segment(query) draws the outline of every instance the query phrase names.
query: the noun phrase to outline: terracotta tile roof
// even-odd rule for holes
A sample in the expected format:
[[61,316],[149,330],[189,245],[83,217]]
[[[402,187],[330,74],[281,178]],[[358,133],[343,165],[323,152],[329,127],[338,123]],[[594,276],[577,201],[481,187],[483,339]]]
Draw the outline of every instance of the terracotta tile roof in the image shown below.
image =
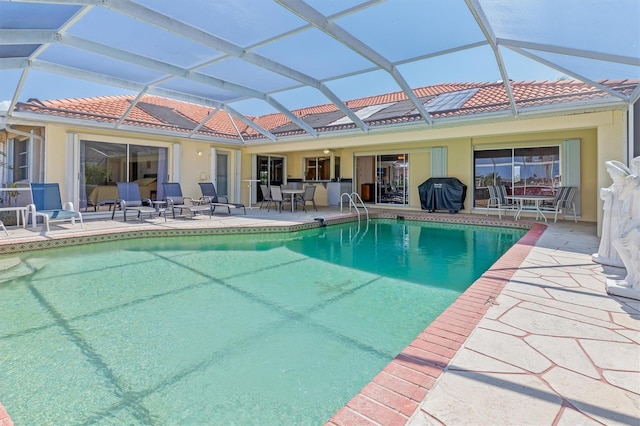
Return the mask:
[[[144,95],[123,121],[123,125],[191,133],[196,126],[202,125],[195,133],[205,136],[236,140],[240,140],[239,131],[243,140],[261,140],[264,136],[240,120],[220,110],[214,112],[210,118],[204,122],[214,109],[208,107],[150,95]],[[39,101],[34,99],[16,105],[16,110],[68,118],[88,120],[106,123],[117,123],[135,100],[135,96],[108,96],[89,98]],[[502,82],[485,82],[481,83],[446,83],[414,89],[414,94],[424,104],[440,95],[471,89],[476,89],[471,97],[450,111],[436,111],[429,114],[434,119],[503,111],[510,111],[510,106],[506,91]],[[518,109],[537,106],[551,106],[563,103],[610,98],[610,94],[579,81],[571,80],[532,81],[510,82]],[[370,126],[377,126],[422,120],[413,104],[402,91],[346,101],[346,106],[355,111],[368,106],[387,104],[392,105],[363,119]],[[331,125],[344,115],[333,103],[299,109],[292,112],[320,132],[327,132],[355,128],[353,123]],[[246,117],[278,136],[306,134],[284,114],[276,113],[257,117]],[[598,83],[625,94],[630,94],[640,82],[628,80],[606,80]]]

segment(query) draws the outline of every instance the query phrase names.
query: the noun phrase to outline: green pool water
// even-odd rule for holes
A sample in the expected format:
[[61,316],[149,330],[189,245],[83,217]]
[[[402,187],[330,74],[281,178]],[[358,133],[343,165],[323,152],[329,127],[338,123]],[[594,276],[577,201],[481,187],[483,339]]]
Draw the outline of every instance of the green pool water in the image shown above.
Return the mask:
[[373,221],[367,225],[340,225],[289,234],[236,235],[140,239],[34,252],[0,259],[0,399],[16,425],[127,424],[321,425],[368,383],[382,368],[451,303],[525,232],[520,230],[413,222]]

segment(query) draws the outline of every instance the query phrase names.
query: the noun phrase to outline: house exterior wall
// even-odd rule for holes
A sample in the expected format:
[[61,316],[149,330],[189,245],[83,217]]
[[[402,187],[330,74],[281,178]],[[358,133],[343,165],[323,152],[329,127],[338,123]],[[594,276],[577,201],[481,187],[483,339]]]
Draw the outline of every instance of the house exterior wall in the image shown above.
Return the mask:
[[[248,204],[248,186],[238,181],[252,177],[252,155],[281,155],[287,158],[287,175],[291,178],[301,178],[304,165],[303,158],[324,155],[323,150],[328,148],[341,158],[341,177],[354,179],[354,157],[366,153],[409,153],[410,208],[420,208],[417,186],[430,177],[430,149],[434,147],[447,147],[447,175],[457,177],[471,189],[473,185],[473,149],[558,144],[567,139],[579,139],[581,143],[581,178],[582,220],[602,223],[602,202],[599,197],[599,188],[611,185],[604,161],[613,159],[624,161],[628,144],[624,109],[540,118],[520,118],[511,120],[449,126],[372,130],[368,133],[341,135],[322,134],[319,139],[289,140],[285,139],[270,143],[242,146],[239,151],[227,144],[218,144],[175,137],[162,137],[138,133],[87,128],[56,124],[45,124],[45,181],[64,183],[71,166],[67,159],[67,139],[69,133],[77,133],[81,139],[167,146],[169,150],[170,172],[177,161],[181,172],[180,180],[186,196],[199,196],[198,182],[211,180],[211,148],[215,147],[231,153],[230,172],[232,195],[238,187],[241,199],[236,201]],[[326,189],[319,185],[317,200],[319,204],[327,204]],[[472,213],[472,191],[468,191],[464,213]],[[232,156],[241,151],[241,170],[235,170],[236,161]],[[180,158],[174,158],[173,144],[180,144]],[[62,185],[63,199],[71,199],[67,189]],[[176,176],[170,176],[170,180],[176,180]]]
[[[605,161],[612,159],[624,161],[626,142],[625,110],[608,111],[535,118],[522,117],[514,120],[443,127],[427,127],[407,130],[402,128],[336,137],[323,135],[317,140],[291,141],[285,140],[258,146],[250,146],[243,148],[247,154],[276,152],[289,158],[289,164],[294,166],[287,174],[300,173],[302,158],[315,155],[326,148],[334,150],[336,156],[341,156],[341,173],[343,178],[353,178],[354,156],[364,153],[409,152],[410,184],[411,191],[410,208],[420,208],[417,186],[429,177],[429,149],[438,146],[446,146],[448,175],[457,177],[471,189],[473,184],[473,149],[528,146],[561,145],[564,140],[579,138],[581,150],[581,220],[602,223],[602,202],[599,197],[599,189],[610,185],[611,181],[606,171]],[[468,191],[465,213],[472,213],[471,191]]]

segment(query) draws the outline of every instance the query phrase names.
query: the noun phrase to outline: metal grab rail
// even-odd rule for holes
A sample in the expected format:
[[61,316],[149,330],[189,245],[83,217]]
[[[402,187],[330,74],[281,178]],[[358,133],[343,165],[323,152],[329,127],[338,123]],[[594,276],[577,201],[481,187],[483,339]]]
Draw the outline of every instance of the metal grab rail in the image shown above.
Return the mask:
[[368,210],[366,206],[357,192],[352,192],[351,194],[347,193],[342,193],[340,201],[340,211],[342,215],[343,209],[343,201],[345,196],[347,197],[349,204],[349,211],[351,212],[352,207],[355,209],[358,217],[359,222],[361,218],[360,211],[356,203],[358,201],[365,212],[367,221],[369,221],[369,217]]

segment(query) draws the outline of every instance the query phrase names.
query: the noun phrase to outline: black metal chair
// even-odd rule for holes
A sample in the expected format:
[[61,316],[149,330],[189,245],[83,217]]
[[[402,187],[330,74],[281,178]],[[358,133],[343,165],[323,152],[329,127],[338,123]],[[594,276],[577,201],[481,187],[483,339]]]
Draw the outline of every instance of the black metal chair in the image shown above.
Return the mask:
[[231,208],[242,208],[246,216],[246,208],[244,204],[238,203],[230,203],[226,197],[222,196],[218,196],[214,184],[210,182],[199,183],[202,193],[201,202],[209,204],[213,212],[216,207],[225,207],[228,209],[228,213],[231,214]]
[[213,208],[209,205],[204,205],[190,197],[183,196],[180,183],[174,182],[164,182],[163,185],[165,200],[167,204],[167,209],[171,211],[175,220],[176,215],[176,210],[179,210],[181,215],[184,210],[190,211],[192,219],[197,213],[208,212],[211,219]]

